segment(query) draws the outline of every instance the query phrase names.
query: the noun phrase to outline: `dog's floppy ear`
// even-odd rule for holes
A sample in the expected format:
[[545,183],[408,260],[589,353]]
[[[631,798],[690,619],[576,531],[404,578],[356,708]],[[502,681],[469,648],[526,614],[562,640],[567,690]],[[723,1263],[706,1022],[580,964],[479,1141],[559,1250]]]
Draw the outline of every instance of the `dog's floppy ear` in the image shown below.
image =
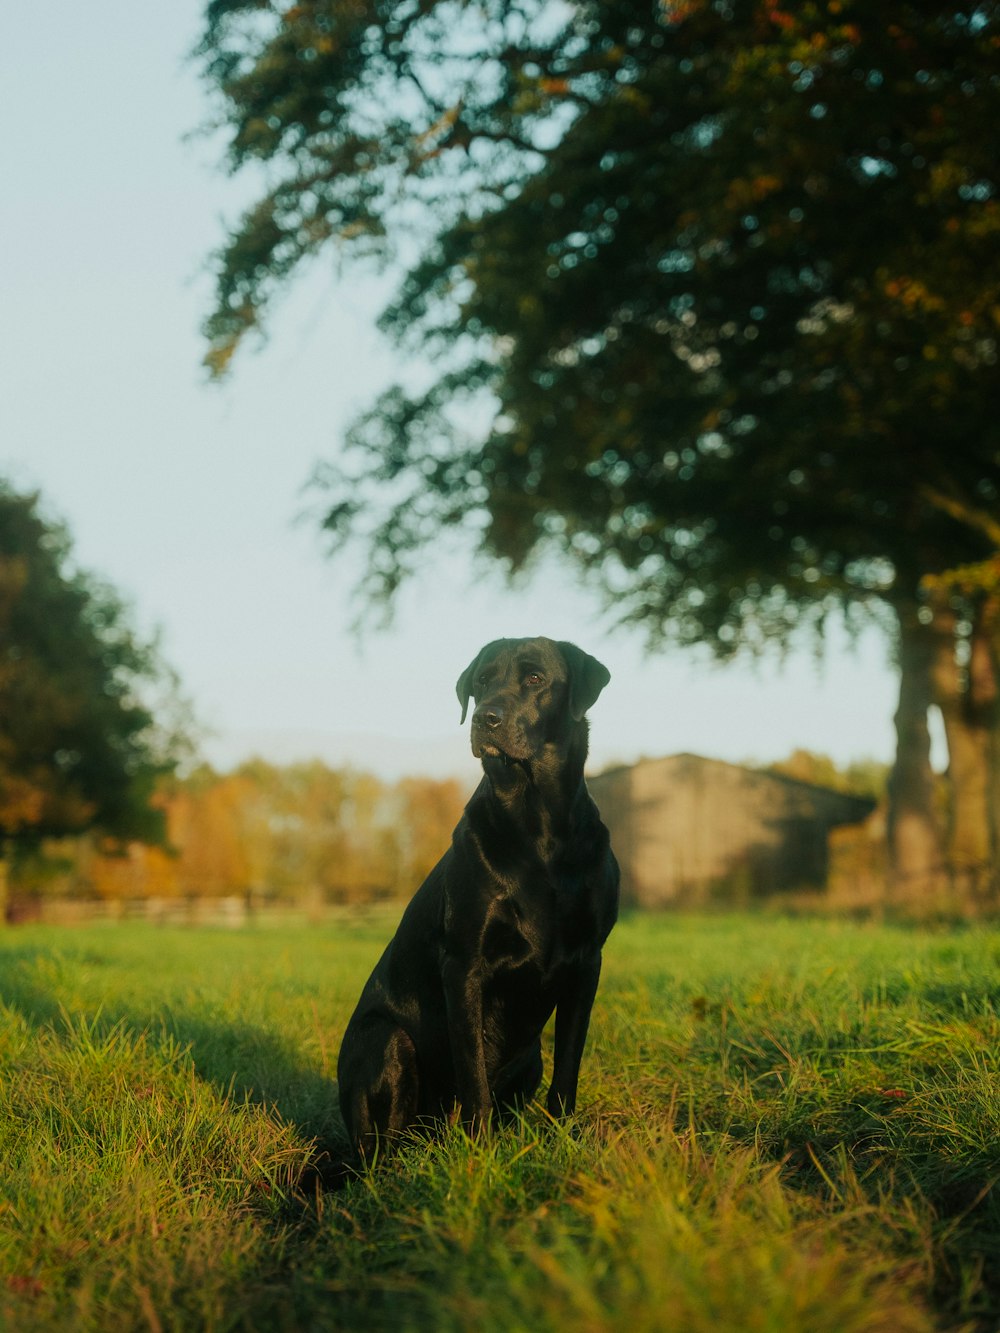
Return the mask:
[[581,720],[610,680],[610,671],[595,658],[575,645],[567,642],[558,642],[557,645],[569,669],[569,709],[571,717],[576,721]]
[[483,647],[466,669],[461,673],[456,686],[456,691],[462,708],[461,725],[465,722],[469,700],[473,696],[476,676],[481,664],[491,655],[496,648],[503,644],[504,640],[495,640]]

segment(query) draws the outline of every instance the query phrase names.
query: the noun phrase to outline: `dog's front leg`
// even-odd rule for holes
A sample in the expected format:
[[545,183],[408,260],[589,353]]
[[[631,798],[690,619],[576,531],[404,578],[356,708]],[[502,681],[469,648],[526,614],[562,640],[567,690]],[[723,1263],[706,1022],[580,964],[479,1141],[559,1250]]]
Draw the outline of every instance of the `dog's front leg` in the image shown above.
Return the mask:
[[579,1073],[593,1004],[601,971],[601,957],[599,953],[574,965],[568,973],[557,1003],[553,1071],[546,1104],[550,1114],[557,1119],[572,1114],[575,1109]]
[[442,970],[449,1036],[463,1123],[470,1133],[478,1134],[488,1127],[491,1113],[491,1096],[487,1077],[483,1028],[483,991],[481,967],[452,956],[445,959]]

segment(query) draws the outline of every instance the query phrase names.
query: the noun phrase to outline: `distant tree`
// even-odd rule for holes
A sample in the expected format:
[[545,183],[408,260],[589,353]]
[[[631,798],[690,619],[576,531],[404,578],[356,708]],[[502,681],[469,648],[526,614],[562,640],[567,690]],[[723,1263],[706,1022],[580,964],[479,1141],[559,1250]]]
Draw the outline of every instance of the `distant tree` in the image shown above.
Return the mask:
[[126,606],[112,589],[74,566],[67,529],[45,517],[37,494],[19,494],[0,481],[0,855],[37,846],[42,839],[93,830],[117,842],[162,842],[165,830],[163,809],[153,800],[156,783],[187,754],[189,735],[174,676],[164,663],[155,644],[144,641],[131,626]]
[[175,850],[177,886],[183,896],[205,898],[244,894],[252,887],[257,868],[252,858],[255,842],[246,836],[246,807],[255,794],[253,785],[237,775],[220,775],[205,764],[174,785],[166,803],[170,845]]
[[886,765],[870,759],[858,759],[842,768],[829,756],[797,748],[785,759],[768,765],[768,771],[854,795],[871,797],[877,800],[884,798],[888,773]]
[[165,802],[171,846],[175,849],[175,879],[180,892],[198,897],[253,893],[255,898],[294,901],[363,902],[387,896],[408,896],[444,852],[463,803],[457,783],[410,777],[390,786],[368,772],[330,769],[318,760],[278,767],[257,758],[224,775],[204,766],[174,784]]
[[588,0],[556,7],[538,0],[340,6],[313,0],[286,9],[252,0],[213,0],[201,51],[229,130],[232,168],[265,161],[272,171],[268,193],[244,215],[219,257],[217,303],[208,323],[210,367],[218,374],[300,262],[332,244],[368,254],[395,238],[406,273],[383,324],[436,366],[429,383],[393,386],[354,428],[350,461],[329,468],[326,526],[334,543],[359,539],[367,548],[365,593],[385,599],[449,527],[514,568],[553,545],[582,563],[620,613],[659,638],[711,643],[721,655],[786,639],[801,624],[819,625],[830,609],[890,608],[902,677],[890,827],[900,885],[934,881],[945,862],[930,771],[927,708],[945,684],[934,657],[957,647],[956,607],[928,597],[926,578],[991,555],[990,537],[958,512],[995,505],[1000,493],[1000,378],[996,370],[1000,273],[998,6],[967,1],[943,8],[896,1],[783,7],[760,0]]
[[77,840],[69,884],[62,891],[72,897],[74,887],[77,895],[107,901],[136,900],[154,898],[175,898],[178,893],[177,860],[169,848],[133,842],[118,851],[106,849],[99,839],[90,836]]
[[468,795],[455,779],[436,780],[413,777],[403,779],[395,786],[395,795],[400,807],[398,825],[401,834],[400,875],[404,891],[408,893],[415,890],[450,846],[452,833],[459,819]]

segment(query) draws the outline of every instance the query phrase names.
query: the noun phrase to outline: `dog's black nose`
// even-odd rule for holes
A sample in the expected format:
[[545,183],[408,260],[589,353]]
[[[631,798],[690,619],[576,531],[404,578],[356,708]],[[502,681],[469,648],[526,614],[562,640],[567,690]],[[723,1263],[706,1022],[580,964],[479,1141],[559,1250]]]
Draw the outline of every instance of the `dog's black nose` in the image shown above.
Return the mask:
[[497,707],[478,707],[473,716],[473,725],[495,729],[503,723],[504,715]]

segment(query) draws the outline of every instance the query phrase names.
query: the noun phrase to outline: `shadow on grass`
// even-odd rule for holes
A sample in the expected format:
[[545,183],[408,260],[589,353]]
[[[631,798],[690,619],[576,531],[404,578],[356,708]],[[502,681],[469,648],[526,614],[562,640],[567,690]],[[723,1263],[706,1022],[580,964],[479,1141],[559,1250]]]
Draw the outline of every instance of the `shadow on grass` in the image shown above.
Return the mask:
[[100,1033],[119,1026],[126,1034],[154,1041],[171,1038],[189,1055],[197,1075],[234,1102],[260,1106],[294,1128],[315,1145],[313,1156],[319,1163],[339,1162],[347,1155],[348,1143],[338,1105],[336,1082],[305,1062],[294,1046],[274,1033],[248,1023],[212,1017],[171,1004],[141,1014],[108,1000],[95,1007],[75,1006],[68,1011],[40,981],[52,956],[41,947],[4,950],[0,975],[0,1000],[37,1030],[49,1030],[60,1036],[68,1018],[82,1017]]

